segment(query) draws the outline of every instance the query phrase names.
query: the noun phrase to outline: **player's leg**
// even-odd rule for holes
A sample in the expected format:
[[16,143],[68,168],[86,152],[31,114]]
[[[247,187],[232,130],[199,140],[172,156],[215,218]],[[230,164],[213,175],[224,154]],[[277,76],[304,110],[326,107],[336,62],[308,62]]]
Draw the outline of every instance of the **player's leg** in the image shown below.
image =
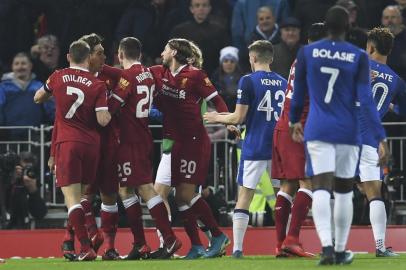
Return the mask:
[[353,203],[352,199],[353,195],[353,181],[357,168],[359,157],[359,146],[337,144],[336,147],[336,169],[335,176],[336,176],[334,188],[334,196],[335,200],[334,207],[335,240],[335,256],[336,264],[350,264],[353,259],[353,254],[345,250],[349,234],[353,216]]
[[245,160],[241,158],[238,171],[237,179],[240,186],[237,203],[234,210],[233,221],[233,239],[234,243],[233,250],[233,258],[241,258],[243,254],[243,242],[246,230],[248,226],[249,218],[249,210],[248,210],[255,192],[256,187],[259,181],[261,176],[267,168],[268,164],[267,160],[255,161]]
[[398,255],[385,247],[385,238],[387,217],[386,212],[385,205],[382,198],[381,190],[382,186],[381,175],[381,169],[377,166],[379,158],[376,148],[364,144],[362,147],[359,167],[361,184],[369,202],[370,210],[370,220],[375,241],[376,247],[376,257],[387,257],[398,256]]
[[100,193],[102,202],[100,213],[101,221],[101,226],[103,231],[105,247],[102,257],[103,260],[116,260],[121,259],[118,252],[115,248],[115,240],[118,224],[119,217],[118,212],[117,197],[117,193],[112,193],[110,194],[106,192],[101,191]]
[[153,186],[151,182],[142,184],[137,187],[139,194],[146,203],[152,217],[155,221],[157,229],[161,232],[164,239],[164,248],[166,249],[166,253],[164,257],[172,257],[173,253],[181,247],[181,243],[176,237],[170,225],[170,222],[168,217],[168,213],[164,203],[160,195],[158,195]]
[[143,224],[142,217],[142,210],[139,199],[135,192],[135,188],[125,186],[119,188],[119,194],[123,203],[126,213],[128,224],[132,233],[133,237],[133,247],[129,254],[127,255],[126,260],[136,260],[149,257],[150,249],[146,243]]
[[306,167],[307,175],[311,176],[312,178],[313,199],[312,208],[313,217],[316,228],[322,247],[322,252],[319,264],[334,264],[334,251],[332,242],[331,223],[331,216],[330,199],[334,181],[334,173],[336,169],[335,147],[331,144],[319,141],[308,141],[306,145],[307,162]]

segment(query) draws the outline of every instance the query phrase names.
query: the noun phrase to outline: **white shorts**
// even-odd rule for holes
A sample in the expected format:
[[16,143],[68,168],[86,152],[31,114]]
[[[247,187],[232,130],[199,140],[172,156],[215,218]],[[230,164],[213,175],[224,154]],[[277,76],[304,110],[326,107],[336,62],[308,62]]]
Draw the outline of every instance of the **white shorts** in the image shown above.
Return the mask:
[[[271,160],[245,160],[241,159],[240,162],[238,171],[237,180],[240,185],[250,189],[255,189],[261,178],[262,174],[266,171],[268,172],[269,176],[271,176]],[[280,180],[272,180],[273,187],[280,187]]]
[[359,167],[359,171],[360,181],[362,182],[378,180],[381,180],[381,170],[379,166],[377,165],[379,161],[378,149],[368,145],[362,145],[360,161]]
[[333,144],[320,141],[308,141],[306,144],[306,174],[309,176],[313,176],[325,173],[333,172],[335,176],[341,178],[351,178],[355,176],[359,158],[359,146],[340,144]]
[[163,184],[164,185],[171,186],[171,153],[163,153],[157,170],[156,178],[155,183]]

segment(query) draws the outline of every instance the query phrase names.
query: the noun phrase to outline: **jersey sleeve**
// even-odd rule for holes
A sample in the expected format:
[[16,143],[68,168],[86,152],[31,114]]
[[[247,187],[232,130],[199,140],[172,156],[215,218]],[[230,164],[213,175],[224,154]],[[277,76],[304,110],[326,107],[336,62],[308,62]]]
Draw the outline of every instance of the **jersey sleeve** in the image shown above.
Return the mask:
[[[355,80],[356,82],[357,97],[360,103],[364,116],[367,121],[369,125],[369,129],[375,138],[376,140],[380,141],[386,138],[385,130],[382,126],[380,119],[372,93],[370,79],[370,69],[368,57],[363,51],[360,56],[359,64],[358,73]],[[297,88],[294,92],[296,93]]]
[[119,108],[124,106],[126,103],[127,98],[131,95],[132,84],[128,75],[126,72],[122,72],[122,73],[118,81],[118,83],[116,87],[113,91],[108,103],[110,111],[114,112],[118,110]]
[[238,104],[245,105],[250,105],[254,97],[254,91],[253,87],[252,82],[249,76],[244,76],[240,79],[237,92],[237,99],[236,103]]
[[195,88],[199,96],[203,98],[207,101],[209,101],[219,94],[205,72],[199,70],[197,74],[196,75],[196,83]]
[[56,72],[52,73],[45,83],[44,86],[44,90],[52,94],[54,89],[56,88],[56,75],[58,71],[54,71]]
[[394,101],[396,104],[395,109],[395,113],[399,114],[403,116],[406,116],[406,84],[403,79],[399,78],[399,80],[397,86],[397,93],[395,97]]
[[299,122],[302,114],[305,102],[306,93],[308,92],[307,86],[306,73],[307,75],[305,56],[304,48],[301,48],[298,53],[296,65],[295,70],[294,89],[292,98],[290,106],[289,119],[291,123],[295,123]]
[[104,73],[109,77],[117,81],[120,79],[122,71],[123,71],[122,69],[114,67],[104,64],[102,68],[101,73]]
[[97,87],[97,94],[95,106],[95,111],[103,111],[108,110],[107,99],[107,91],[106,87],[104,83],[100,82],[98,86]]

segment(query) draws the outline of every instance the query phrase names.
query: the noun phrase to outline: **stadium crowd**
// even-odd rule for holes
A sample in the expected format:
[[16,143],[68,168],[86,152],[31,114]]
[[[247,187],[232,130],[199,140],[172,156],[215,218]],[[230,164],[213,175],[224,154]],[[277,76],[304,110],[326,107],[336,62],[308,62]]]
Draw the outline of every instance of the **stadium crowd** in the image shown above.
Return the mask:
[[[373,61],[390,66],[397,95],[401,95],[406,77],[406,29],[403,22],[406,12],[406,1],[398,0],[365,1],[347,0],[262,0],[212,1],[208,0],[94,1],[9,1],[1,3],[0,58],[3,76],[0,85],[0,126],[37,126],[41,124],[54,125],[49,166],[57,175],[56,185],[61,187],[68,210],[67,226],[62,246],[64,257],[70,260],[94,260],[104,241],[103,260],[121,259],[114,245],[119,216],[118,207],[119,202],[134,237],[133,248],[125,259],[170,258],[182,244],[171,229],[172,210],[167,199],[173,186],[176,190],[174,200],[178,218],[191,240],[191,247],[186,259],[220,257],[231,240],[219,229],[217,212],[220,204],[212,201],[214,194],[208,189],[198,191],[200,186],[206,186],[210,154],[210,140],[225,130],[206,131],[203,125],[201,109],[208,104],[208,112],[202,116],[207,122],[225,124],[230,132],[239,137],[239,129],[233,125],[247,124],[238,176],[240,189],[233,217],[233,257],[243,258],[243,239],[250,217],[250,206],[261,176],[266,172],[271,177],[274,190],[274,220],[277,231],[276,257],[311,257],[315,255],[304,251],[299,241],[299,232],[313,201],[313,217],[323,248],[320,264],[350,264],[354,256],[345,247],[353,215],[352,197],[354,188],[351,171],[358,165],[350,157],[358,158],[358,145],[354,138],[341,139],[319,136],[316,129],[304,132],[308,158],[313,163],[312,174],[304,174],[303,126],[306,120],[301,118],[301,110],[308,111],[308,101],[298,95],[305,92],[307,58],[315,57],[337,59],[358,64],[352,66],[353,81],[379,80],[380,74],[360,73],[369,69],[366,50]],[[385,246],[386,212],[381,191],[381,174],[364,173],[361,164],[359,190],[366,194],[378,257],[398,256]],[[370,90],[368,95],[359,98],[369,130],[375,136],[371,152],[379,150],[381,166],[387,164],[388,148]],[[29,173],[22,154],[13,175],[19,175],[19,187],[25,190],[23,194],[37,211],[32,216],[42,218],[46,213],[38,193],[38,182]],[[155,111],[163,125],[163,155],[155,176],[152,172],[152,135],[148,128],[149,111]],[[145,203],[156,225],[161,244],[157,251],[151,251],[144,237],[140,199]],[[331,49],[327,41],[318,54],[306,54],[306,44],[328,37],[334,41],[348,41],[351,45],[341,48],[352,51],[334,57],[321,51]],[[332,171],[315,165],[321,162],[316,149],[329,149],[329,143],[346,156],[351,166],[340,163]],[[404,121],[404,110],[383,100],[385,111],[378,115],[388,121]],[[325,101],[329,105],[338,70],[347,68],[339,65],[337,69],[321,66],[321,73],[331,74]],[[91,204],[96,193],[100,193],[102,229],[97,229]],[[330,220],[330,195],[333,191],[337,207],[334,211],[340,221],[336,223],[334,248]],[[284,163],[289,150],[284,143],[291,142],[291,130],[300,158]],[[1,131],[1,139],[7,141],[24,140],[26,135],[16,130]],[[8,227],[21,226],[28,213],[26,205],[21,215],[16,215]],[[370,84],[347,85],[348,97],[363,87],[370,89]],[[204,247],[198,235],[199,228],[206,233],[210,243],[209,248]],[[18,207],[9,206],[15,199],[0,200],[1,206],[7,205],[10,213],[18,211]],[[343,99],[353,107],[347,119],[354,119],[356,101]],[[401,135],[406,131],[399,129],[386,130],[387,135]],[[79,240],[81,248],[78,254],[74,248],[75,237]],[[340,148],[340,143],[355,145],[351,148]],[[12,25],[20,28],[11,36]],[[317,103],[310,94],[310,107]],[[258,82],[266,86],[272,90],[263,90]],[[67,95],[57,89],[68,88]],[[309,115],[309,125],[316,121]],[[85,95],[92,102],[83,102]],[[289,214],[292,221],[287,229]],[[5,191],[1,183],[0,194]],[[306,176],[312,176],[312,184]]]

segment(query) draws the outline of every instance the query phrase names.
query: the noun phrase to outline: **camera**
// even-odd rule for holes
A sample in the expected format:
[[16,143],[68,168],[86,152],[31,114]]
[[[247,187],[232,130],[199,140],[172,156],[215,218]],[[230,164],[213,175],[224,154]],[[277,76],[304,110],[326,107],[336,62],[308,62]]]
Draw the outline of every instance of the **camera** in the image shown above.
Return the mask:
[[36,178],[36,173],[32,165],[26,165],[23,169],[23,176],[27,176],[31,178]]
[[15,169],[15,166],[20,163],[20,159],[19,155],[14,152],[10,151],[3,154],[0,154],[0,176],[3,180],[4,181],[10,181],[10,176],[14,173]]

